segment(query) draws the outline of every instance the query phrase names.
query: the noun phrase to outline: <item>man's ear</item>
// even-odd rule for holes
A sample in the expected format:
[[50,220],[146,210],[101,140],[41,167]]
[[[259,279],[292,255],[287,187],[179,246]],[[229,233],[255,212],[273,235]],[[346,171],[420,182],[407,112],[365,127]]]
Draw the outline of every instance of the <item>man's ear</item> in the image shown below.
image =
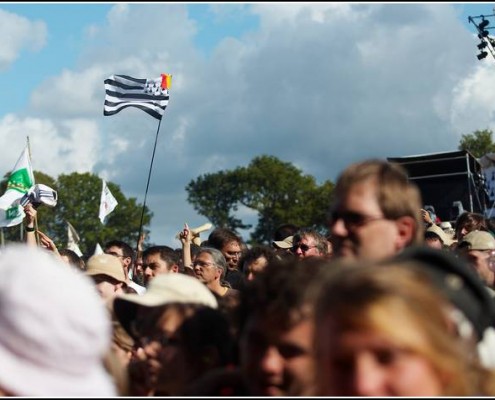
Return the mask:
[[179,272],[179,266],[177,264],[173,264],[171,268],[170,267],[170,272],[177,273]]
[[419,229],[416,225],[416,221],[413,217],[409,216],[400,217],[396,220],[397,230],[398,234],[396,240],[396,246],[398,250],[402,249],[406,247],[413,242],[416,234],[416,229]]

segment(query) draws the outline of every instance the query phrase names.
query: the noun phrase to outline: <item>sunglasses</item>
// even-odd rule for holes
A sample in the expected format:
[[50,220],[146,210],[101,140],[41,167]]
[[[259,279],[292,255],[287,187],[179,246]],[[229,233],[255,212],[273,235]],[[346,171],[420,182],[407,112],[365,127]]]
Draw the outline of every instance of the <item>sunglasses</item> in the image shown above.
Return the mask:
[[371,222],[381,220],[385,220],[390,219],[383,216],[371,216],[351,211],[342,211],[344,212],[337,211],[333,211],[330,216],[330,220],[329,223],[332,227],[337,221],[342,220],[343,223],[346,229],[351,230],[365,225]]
[[299,243],[298,244],[294,244],[292,247],[292,251],[295,252],[296,252],[299,247],[303,253],[305,253],[311,249],[317,247],[315,246],[309,246],[305,244]]

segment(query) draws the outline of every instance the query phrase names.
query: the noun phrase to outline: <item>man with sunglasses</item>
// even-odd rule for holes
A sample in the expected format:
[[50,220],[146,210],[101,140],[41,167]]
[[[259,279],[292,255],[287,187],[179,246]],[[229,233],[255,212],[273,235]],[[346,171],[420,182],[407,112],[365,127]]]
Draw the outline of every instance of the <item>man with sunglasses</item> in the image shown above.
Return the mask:
[[303,258],[312,256],[323,257],[327,255],[328,249],[328,243],[326,237],[321,234],[314,229],[306,228],[300,228],[293,237],[293,241],[292,252],[295,256],[299,258]]
[[408,246],[422,244],[424,239],[424,229],[420,211],[422,204],[421,195],[416,185],[408,180],[407,172],[399,165],[376,159],[372,159],[352,164],[345,169],[338,178],[334,192],[334,201],[331,208],[329,225],[335,257],[351,260],[380,260],[395,255]]

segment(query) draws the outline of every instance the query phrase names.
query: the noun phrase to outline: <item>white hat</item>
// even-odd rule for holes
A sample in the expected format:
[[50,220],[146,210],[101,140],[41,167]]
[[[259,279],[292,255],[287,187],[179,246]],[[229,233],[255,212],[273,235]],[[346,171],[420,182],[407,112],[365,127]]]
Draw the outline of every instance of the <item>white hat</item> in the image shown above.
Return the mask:
[[131,321],[135,319],[138,306],[153,307],[174,303],[199,304],[213,308],[218,308],[218,303],[212,292],[201,282],[196,278],[180,273],[167,273],[155,276],[150,282],[148,288],[144,294],[128,294],[118,295],[114,301],[114,308],[115,314],[126,331],[132,335],[133,333],[130,328]]
[[280,241],[273,241],[272,244],[276,247],[282,249],[288,249],[292,248],[293,244],[293,236],[289,236],[284,239]]
[[17,244],[6,247],[0,255],[0,339],[0,388],[17,396],[56,397],[105,397],[116,396],[116,390],[112,379],[103,366],[103,357],[108,351],[111,339],[111,326],[108,314],[90,279],[79,271],[69,268],[60,260],[40,248]]

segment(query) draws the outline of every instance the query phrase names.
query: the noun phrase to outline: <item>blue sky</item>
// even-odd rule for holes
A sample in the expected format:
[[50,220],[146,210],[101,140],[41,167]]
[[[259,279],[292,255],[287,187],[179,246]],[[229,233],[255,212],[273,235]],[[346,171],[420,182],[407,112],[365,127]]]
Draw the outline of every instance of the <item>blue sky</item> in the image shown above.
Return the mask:
[[[124,73],[143,78],[171,72],[173,79],[170,103],[163,118],[148,203],[154,213],[151,238],[155,243],[174,245],[175,234],[186,221],[192,226],[208,222],[186,203],[185,185],[202,174],[247,165],[255,157],[265,153],[292,163],[321,182],[334,179],[348,163],[370,157],[393,157],[455,150],[462,135],[478,129],[495,128],[495,95],[485,89],[495,85],[495,62],[490,57],[478,62],[474,26],[468,23],[468,16],[492,15],[494,3],[134,3],[0,3],[0,34],[4,39],[0,54],[0,139],[9,145],[0,150],[0,171],[9,172],[21,151],[26,135],[30,135],[34,168],[55,176],[61,173],[89,171],[119,185],[124,194],[142,201],[157,122],[140,111],[129,109],[112,117],[103,117],[104,79],[112,74]],[[248,210],[240,209],[240,217],[249,222],[257,218]]]

